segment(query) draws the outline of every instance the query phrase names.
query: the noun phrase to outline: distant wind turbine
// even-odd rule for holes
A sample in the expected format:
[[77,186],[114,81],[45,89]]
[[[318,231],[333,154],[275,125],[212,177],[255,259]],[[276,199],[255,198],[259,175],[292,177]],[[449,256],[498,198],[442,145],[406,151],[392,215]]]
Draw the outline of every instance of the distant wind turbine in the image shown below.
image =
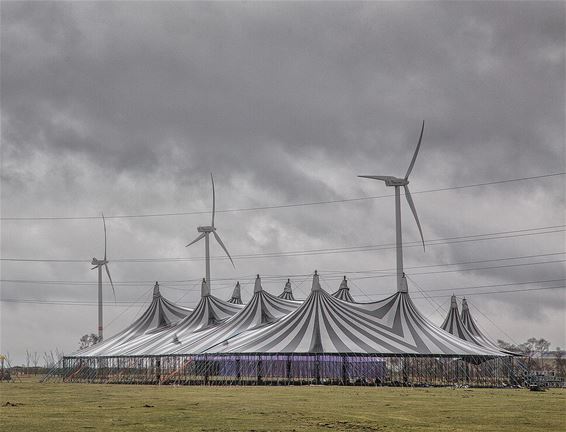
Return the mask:
[[91,270],[98,269],[98,331],[99,343],[103,338],[103,310],[102,287],[102,268],[104,267],[111,285],[115,300],[116,300],[115,291],[112,279],[108,268],[107,249],[107,233],[104,215],[102,212],[102,217],[104,229],[104,260],[98,260],[97,258],[93,258],[91,264],[94,266]]
[[211,286],[210,273],[210,258],[209,235],[212,233],[218,243],[222,248],[230,260],[233,266],[235,266],[231,257],[220,237],[216,231],[215,222],[215,190],[213,177],[211,173],[212,191],[213,202],[211,226],[201,226],[197,227],[197,232],[202,233],[185,247],[187,247],[199,241],[204,238],[205,240],[205,249],[206,271],[206,283],[203,287],[201,294],[203,297],[209,295],[210,295]]
[[362,175],[357,177],[367,178],[384,181],[387,186],[395,186],[395,204],[396,226],[396,240],[397,262],[397,289],[401,292],[407,292],[408,288],[403,269],[402,238],[401,223],[400,188],[402,186],[405,192],[405,196],[413,214],[419,230],[424,250],[425,247],[424,238],[413,200],[408,187],[409,181],[409,176],[414,166],[420,147],[424,130],[424,120],[423,122],[418,143],[406,174],[404,178],[400,178],[391,176],[367,175]]

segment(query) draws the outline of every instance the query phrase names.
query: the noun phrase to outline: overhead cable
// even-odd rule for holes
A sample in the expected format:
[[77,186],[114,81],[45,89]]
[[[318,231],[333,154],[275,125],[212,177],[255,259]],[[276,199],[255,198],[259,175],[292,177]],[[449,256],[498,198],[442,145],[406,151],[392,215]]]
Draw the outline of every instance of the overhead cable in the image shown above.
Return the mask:
[[[322,205],[379,199],[394,196],[394,194],[389,194],[385,195],[361,197],[322,201],[295,203],[277,205],[215,210],[217,213],[231,213],[290,208],[297,207]],[[411,194],[421,194],[477,187],[537,179],[553,177],[565,175],[566,171],[541,175],[501,180],[441,188],[417,191]],[[194,211],[146,214],[136,214],[116,215],[106,216],[107,219],[132,218],[141,218],[162,217],[210,214],[212,211]],[[57,220],[79,220],[100,219],[100,216],[67,216],[5,217],[1,217],[0,220],[7,221]]]

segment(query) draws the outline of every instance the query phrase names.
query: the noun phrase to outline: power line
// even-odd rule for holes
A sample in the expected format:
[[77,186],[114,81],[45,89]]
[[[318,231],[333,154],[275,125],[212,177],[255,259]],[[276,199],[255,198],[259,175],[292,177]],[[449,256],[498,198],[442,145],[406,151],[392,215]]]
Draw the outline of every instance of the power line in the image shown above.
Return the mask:
[[[526,288],[522,289],[502,290],[498,290],[482,292],[461,293],[456,296],[458,297],[466,297],[474,295],[482,295],[504,293],[521,292],[536,291],[554,289],[566,288],[566,285],[559,285],[557,286],[546,287]],[[411,298],[416,299],[448,298],[452,296],[452,294],[442,294],[430,296],[424,296],[420,291],[415,292],[422,295],[418,296],[414,296],[415,291],[411,294]],[[391,295],[391,292],[378,292],[365,297],[369,299],[378,299],[372,301],[378,301],[382,299],[384,295]],[[483,287],[490,287],[490,285],[487,285]],[[469,287],[471,289],[475,287]]]
[[[548,264],[552,264],[566,262],[566,258],[559,260],[553,260],[530,263],[523,263],[494,266],[466,268],[409,273],[411,276],[447,273],[482,270],[517,267]],[[11,283],[19,283],[49,285],[82,286],[90,286],[97,285],[96,281],[51,280],[7,279],[0,279],[0,282]],[[390,273],[365,276],[359,276],[354,279],[372,279],[395,276],[393,269],[371,270],[343,272],[333,272],[324,278],[330,280],[337,280],[342,278],[342,273],[351,274],[361,274],[385,272]],[[522,259],[530,257],[534,257],[554,255],[563,255],[564,252],[553,254],[544,254],[521,257],[503,258],[487,260],[453,263],[425,266],[405,267],[405,270],[418,269],[418,268],[460,265],[487,262],[499,262],[503,260]],[[281,281],[291,277],[300,277],[309,276],[309,274],[288,274],[284,275],[272,275],[262,276],[262,279],[269,282]],[[128,281],[114,282],[114,285],[125,286],[135,286],[155,283],[153,280]],[[245,276],[226,278],[218,278],[214,280],[219,282],[239,280],[240,281],[250,281],[255,280],[255,275],[243,275]],[[159,282],[167,285],[200,282],[201,278],[195,279],[173,280],[164,280]],[[109,285],[109,282],[103,282],[104,285]]]
[[[544,287],[536,288],[532,288],[513,290],[490,291],[477,293],[477,292],[461,294],[461,296],[467,296],[483,295],[496,294],[511,293],[524,292],[537,291],[555,289],[559,289],[566,288],[566,285],[559,285],[561,286]],[[446,297],[448,295],[440,295],[436,296],[430,296],[436,298]]]
[[[513,343],[517,345],[518,345],[518,342],[513,339],[510,335],[501,328],[492,320],[477,307],[472,303],[468,304],[475,308],[475,310],[479,312],[482,315],[495,327],[502,333]],[[480,327],[480,330],[484,330],[481,327],[481,326]],[[477,325],[480,325],[480,324],[476,322]]]
[[[527,263],[513,264],[497,266],[479,267],[449,270],[422,272],[411,273],[411,276],[420,275],[440,274],[445,273],[463,272],[468,271],[488,270],[493,269],[508,268],[528,266],[546,264],[552,264],[566,262],[566,258],[562,260],[556,260],[540,262],[532,263]],[[356,279],[369,279],[387,277],[391,275],[375,275],[373,276],[365,276],[359,277]]]
[[[103,326],[107,329],[119,318],[123,315],[138,302],[144,297],[151,291],[154,289],[150,288],[147,290],[133,301],[127,308],[122,311],[111,320]],[[140,312],[143,306],[140,306],[137,311],[136,316],[139,315]]]
[[[566,281],[565,277],[560,279],[544,280],[511,283],[501,284],[484,285],[472,286],[460,287],[448,288],[443,288],[426,290],[426,292],[450,291],[454,291],[485,288],[496,287],[514,286],[540,283],[561,282]],[[412,283],[416,283],[415,281],[411,279]],[[464,294],[457,294],[460,296]]]
[[[490,262],[499,262],[507,260],[513,260],[558,255],[562,255],[566,252],[499,258],[488,260],[481,260],[462,262],[436,264],[421,266],[413,266],[404,268],[407,270],[424,268],[472,264]],[[67,281],[61,280],[57,281],[37,280],[13,280],[5,279],[0,282],[48,285],[81,286],[94,286],[98,282],[82,281]],[[201,288],[194,288],[202,279],[198,279],[163,281],[159,282],[162,287],[185,292],[182,298],[191,291],[196,291]],[[323,273],[329,275],[324,278],[330,280],[336,280],[341,279],[343,274],[359,274],[378,273],[388,271],[392,272],[396,269],[373,269],[371,270],[349,271],[324,271]],[[233,280],[237,279],[241,281],[253,281],[256,275],[240,275],[239,277],[233,278],[222,278],[216,279],[216,286],[223,290],[231,289],[233,285]],[[286,274],[284,275],[262,275],[263,283],[274,283],[285,280],[290,277],[295,278],[309,278],[312,274]],[[133,281],[116,282],[117,285],[126,286],[148,285],[154,282],[139,280]],[[476,287],[462,287],[460,288],[436,289],[428,291],[444,291],[468,289],[472,289]],[[355,283],[355,279],[350,278],[350,282],[359,289],[366,298],[371,298]],[[556,279],[547,281],[533,281],[521,283],[521,284],[542,283],[554,281],[559,281],[562,279]],[[504,286],[518,285],[514,283],[512,284],[484,285],[478,287]],[[373,278],[390,277],[395,276],[394,272],[386,275],[378,275]],[[193,288],[187,288],[183,285],[193,282]],[[359,276],[359,279],[369,279],[370,277]],[[465,269],[456,269],[449,272],[457,272]],[[542,262],[540,263],[527,263],[530,264],[543,264],[548,262]],[[427,272],[423,274],[429,274],[432,272]]]
[[[323,205],[340,203],[371,200],[395,196],[392,194],[387,195],[373,196],[311,202],[293,203],[277,205],[229,209],[222,209],[216,210],[216,213],[231,213],[290,208],[297,207]],[[412,192],[412,194],[420,194],[470,188],[529,180],[546,178],[564,175],[566,172],[556,172],[542,175],[500,180],[487,182],[425,190]],[[138,214],[105,216],[106,219],[131,218],[142,218],[159,217],[180,216],[206,214],[212,213],[208,211],[172,212],[168,213]],[[1,217],[0,220],[7,221],[57,220],[79,220],[100,219],[100,216],[55,216],[51,217]]]
[[431,296],[426,292],[420,286],[413,278],[408,275],[406,275],[407,279],[408,279],[415,285],[422,297],[426,299],[428,303],[432,305],[432,307],[436,307],[436,308],[435,312],[442,306],[432,299],[434,298]]
[[[482,263],[507,261],[511,260],[526,259],[551,256],[562,255],[566,254],[566,252],[559,252],[543,254],[529,255],[491,259],[458,262],[454,263],[446,263],[404,267],[405,270],[411,270],[418,269],[439,267],[459,265],[465,265]],[[382,272],[396,272],[396,268],[390,268],[388,269],[374,270],[351,271],[327,270],[318,270],[321,272],[327,273],[350,274],[356,274]]]
[[[482,241],[503,239],[537,235],[551,234],[565,231],[566,224],[506,231],[493,232],[480,234],[432,239],[427,241],[428,246],[463,243],[478,241]],[[302,250],[274,252],[268,252],[253,254],[233,254],[232,259],[245,259],[300,256],[311,255],[331,254],[396,249],[396,243],[384,243],[382,244],[342,247]],[[169,257],[167,258],[123,258],[113,259],[112,262],[129,263],[148,263],[201,261],[205,259],[204,257]],[[90,260],[72,259],[8,258],[0,258],[0,261],[11,262],[30,262],[53,263],[86,263],[90,264]],[[405,248],[414,247],[420,247],[421,243],[418,241],[414,241],[403,244]],[[210,260],[224,260],[229,258],[223,256],[211,256]]]
[[[20,303],[41,304],[58,305],[62,305],[83,306],[81,305],[97,306],[99,302],[75,301],[53,300],[54,301],[46,300],[24,299],[0,299],[0,302],[11,303]],[[102,302],[106,306],[111,306],[130,307],[135,304],[148,304],[148,302],[138,301],[139,302],[125,301],[118,301],[116,302]]]
[[[0,299],[0,302],[11,303],[34,304],[59,305],[82,306],[97,306],[98,302],[53,300],[20,299]],[[512,290],[488,291],[489,292],[475,293],[477,292],[462,294],[464,296],[498,294],[535,291],[566,288],[566,285],[559,285],[561,286],[543,287]],[[148,302],[134,302],[120,301],[118,302],[102,302],[107,306],[124,306],[129,307],[133,304],[148,304]],[[435,298],[443,298],[450,297],[450,294],[443,295],[427,296],[428,299]],[[425,298],[425,296],[412,296],[412,298],[418,299]]]

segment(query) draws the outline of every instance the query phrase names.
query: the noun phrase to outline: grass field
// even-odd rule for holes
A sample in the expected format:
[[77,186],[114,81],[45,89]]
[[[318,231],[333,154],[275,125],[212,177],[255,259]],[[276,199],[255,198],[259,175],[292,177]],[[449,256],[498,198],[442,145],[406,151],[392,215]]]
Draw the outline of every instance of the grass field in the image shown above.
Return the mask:
[[566,390],[554,389],[539,393],[521,389],[381,388],[340,387],[191,387],[69,384],[41,384],[32,379],[21,382],[0,384],[0,431],[69,431],[92,430],[149,431],[164,430],[175,431],[327,431],[331,429],[350,431],[566,431]]

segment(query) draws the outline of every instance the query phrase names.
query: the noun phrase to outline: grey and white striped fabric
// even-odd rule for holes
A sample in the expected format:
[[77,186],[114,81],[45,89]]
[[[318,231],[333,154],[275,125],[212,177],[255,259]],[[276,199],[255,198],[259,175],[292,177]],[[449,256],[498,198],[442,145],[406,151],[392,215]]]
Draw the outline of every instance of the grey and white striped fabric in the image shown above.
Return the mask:
[[470,332],[466,326],[462,321],[459,314],[458,307],[455,295],[452,295],[451,300],[451,305],[447,315],[442,325],[441,324],[441,328],[459,338],[478,345],[482,345]]
[[85,353],[81,352],[75,355],[96,356],[131,356],[210,353],[263,353],[267,354],[284,353],[330,353],[353,354],[463,356],[478,356],[489,357],[505,355],[495,348],[476,344],[474,338],[462,323],[456,307],[445,324],[448,329],[456,329],[468,339],[462,339],[434,325],[419,313],[407,292],[398,292],[380,301],[368,303],[354,303],[334,297],[321,288],[318,275],[315,271],[310,296],[303,302],[286,300],[273,296],[262,289],[259,275],[256,281],[253,299],[245,306],[223,301],[211,295],[203,296],[193,311],[177,323],[159,327],[154,331],[133,332],[125,339],[117,338],[115,344],[103,345]]
[[208,349],[213,349],[216,345],[221,344],[232,337],[246,331],[259,328],[273,323],[297,309],[302,302],[281,299],[263,290],[259,274],[255,280],[254,293],[252,298],[245,308],[222,324],[203,333],[199,332],[194,333],[185,337],[179,337],[177,346],[172,349],[168,349],[163,353],[168,354],[187,354],[200,353]]
[[286,283],[283,291],[278,297],[285,300],[291,300],[291,301],[295,300],[292,290],[290,279],[288,279]]
[[[106,350],[102,353],[97,355],[113,356],[142,355],[150,355],[162,349],[162,347],[170,345],[178,336],[214,327],[240,311],[244,306],[226,302],[211,295],[204,295],[200,300],[192,312],[187,315],[184,319],[158,333],[146,333],[128,342]],[[208,292],[204,285],[201,292]]]
[[338,290],[332,294],[332,296],[341,300],[353,303],[355,303],[355,301],[351,295],[347,283],[346,275],[343,279]]
[[238,281],[233,291],[233,293],[231,297],[228,301],[229,303],[238,304],[243,304],[242,300],[241,299],[241,290],[239,281]]
[[143,335],[154,335],[162,332],[176,323],[180,321],[192,312],[192,309],[187,308],[176,305],[163,297],[160,292],[158,282],[156,282],[154,288],[152,301],[150,305],[138,319],[128,327],[112,337],[84,350],[77,352],[76,355],[85,356],[91,356],[106,355],[111,350],[135,340]]
[[481,347],[463,340],[435,326],[418,312],[407,293],[399,292],[381,301],[370,303],[350,303],[334,298],[321,288],[318,275],[315,271],[311,294],[296,310],[270,326],[249,331],[208,349],[208,353],[339,353],[437,355],[501,356],[501,352]]

